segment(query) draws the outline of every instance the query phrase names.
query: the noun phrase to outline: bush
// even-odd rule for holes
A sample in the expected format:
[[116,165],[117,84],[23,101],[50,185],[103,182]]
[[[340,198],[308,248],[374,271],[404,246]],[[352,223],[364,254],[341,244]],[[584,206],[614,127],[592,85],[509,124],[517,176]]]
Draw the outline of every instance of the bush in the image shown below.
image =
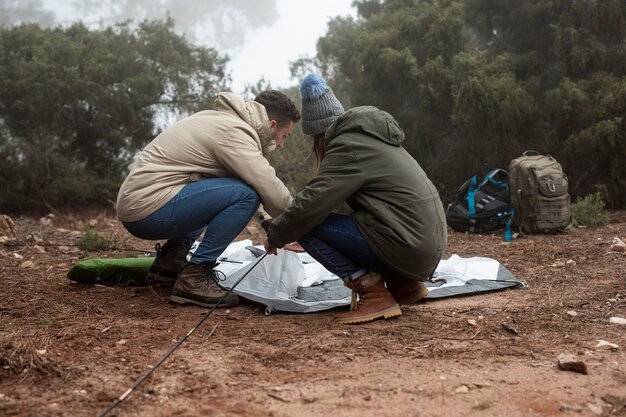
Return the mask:
[[133,26],[129,23],[92,30],[80,23],[68,27],[42,28],[32,24],[0,28],[0,162],[0,212],[16,212],[44,210],[54,207],[101,204],[114,199],[136,153],[154,138],[165,115],[182,115],[209,107],[217,93],[227,88],[226,59],[212,49],[195,46],[173,31],[173,21],[146,21]]
[[78,248],[85,252],[96,251],[107,251],[120,249],[120,243],[118,239],[111,235],[107,235],[103,236],[97,233],[88,230],[80,240],[76,244]]
[[577,225],[594,226],[600,226],[608,224],[608,214],[604,207],[605,207],[605,203],[600,193],[596,192],[583,197],[577,198],[571,208],[574,221]]

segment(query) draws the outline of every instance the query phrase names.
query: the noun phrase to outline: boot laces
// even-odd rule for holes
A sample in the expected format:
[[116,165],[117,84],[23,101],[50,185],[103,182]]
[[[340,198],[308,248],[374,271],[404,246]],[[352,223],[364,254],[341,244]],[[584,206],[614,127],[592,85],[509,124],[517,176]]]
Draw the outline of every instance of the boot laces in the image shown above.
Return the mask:
[[226,279],[226,275],[221,271],[215,270],[214,267],[205,267],[203,272],[203,276],[208,280],[212,281],[219,285],[221,281],[223,283]]
[[366,294],[365,293],[354,290],[353,289],[351,295],[351,299],[350,310],[352,311],[357,310],[359,306],[363,304],[363,300],[367,298]]
[[156,255],[157,254],[164,254],[166,253],[166,249],[165,245],[167,245],[166,243],[163,248],[160,243],[156,243],[155,248]]

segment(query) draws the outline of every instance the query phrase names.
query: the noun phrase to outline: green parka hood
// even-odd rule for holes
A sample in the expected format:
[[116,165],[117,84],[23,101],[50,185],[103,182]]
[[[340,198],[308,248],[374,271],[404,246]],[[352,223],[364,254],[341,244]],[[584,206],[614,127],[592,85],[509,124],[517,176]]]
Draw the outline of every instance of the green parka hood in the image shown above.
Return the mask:
[[350,109],[339,117],[327,130],[325,134],[325,141],[327,146],[333,138],[345,133],[362,133],[386,143],[395,146],[400,146],[404,140],[405,134],[396,121],[389,113],[380,110],[372,106],[361,106]]

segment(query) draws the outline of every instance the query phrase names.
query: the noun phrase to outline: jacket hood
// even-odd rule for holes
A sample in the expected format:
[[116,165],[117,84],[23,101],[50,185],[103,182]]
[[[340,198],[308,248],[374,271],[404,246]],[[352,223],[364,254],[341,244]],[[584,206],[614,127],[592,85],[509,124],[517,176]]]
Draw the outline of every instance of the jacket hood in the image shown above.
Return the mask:
[[388,113],[372,106],[361,106],[350,109],[340,116],[327,130],[325,136],[326,143],[330,142],[334,137],[347,133],[362,133],[394,146],[400,146],[406,136],[395,119]]
[[276,147],[274,136],[271,130],[269,117],[265,108],[262,104],[254,101],[247,102],[241,97],[229,92],[220,92],[214,103],[214,110],[233,114],[251,126],[253,130],[257,133],[261,143],[263,156],[271,153]]

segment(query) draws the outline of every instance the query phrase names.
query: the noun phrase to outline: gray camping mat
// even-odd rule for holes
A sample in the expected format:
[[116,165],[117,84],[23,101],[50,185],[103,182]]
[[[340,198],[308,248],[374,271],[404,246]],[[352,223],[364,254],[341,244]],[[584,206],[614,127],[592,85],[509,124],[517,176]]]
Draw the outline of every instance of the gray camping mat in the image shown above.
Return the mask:
[[[329,309],[350,304],[350,290],[343,286],[342,281],[307,254],[298,254],[289,251],[279,250],[277,256],[269,255],[259,262],[241,282],[233,292],[245,298],[265,305],[267,314],[275,311],[296,312],[304,313]],[[449,259],[441,261],[431,279],[426,284],[430,292],[426,298],[431,299],[463,295],[526,286],[525,282],[520,280],[507,269],[494,259],[477,257],[467,258],[452,255]],[[263,252],[261,247],[250,247],[251,241],[240,241],[230,245],[218,259],[220,263],[216,269],[224,273],[224,279],[220,284],[226,288],[231,288],[255,263],[259,254]]]

